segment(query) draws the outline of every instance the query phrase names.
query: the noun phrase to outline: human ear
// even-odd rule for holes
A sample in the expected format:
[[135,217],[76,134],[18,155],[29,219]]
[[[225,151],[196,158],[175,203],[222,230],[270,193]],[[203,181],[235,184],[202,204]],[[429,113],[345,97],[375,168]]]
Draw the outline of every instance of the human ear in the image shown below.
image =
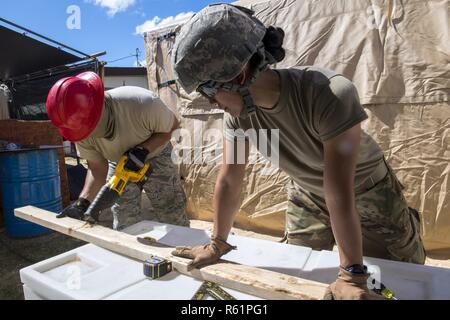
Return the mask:
[[240,84],[242,85],[246,82],[247,76],[247,67],[242,73],[242,79]]
[[247,65],[242,72],[241,72],[237,78],[237,82],[241,85],[244,85],[247,79],[247,75],[249,70],[249,68]]

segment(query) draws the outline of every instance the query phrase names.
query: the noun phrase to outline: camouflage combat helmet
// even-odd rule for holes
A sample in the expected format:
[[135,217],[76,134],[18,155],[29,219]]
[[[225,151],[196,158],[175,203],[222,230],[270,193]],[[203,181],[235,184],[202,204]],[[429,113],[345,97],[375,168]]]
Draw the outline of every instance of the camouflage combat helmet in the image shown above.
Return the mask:
[[[268,65],[277,62],[264,48],[263,39],[266,33],[266,27],[255,17],[252,10],[242,7],[226,4],[215,4],[207,7],[191,18],[182,28],[172,51],[172,62],[180,84],[188,94],[201,87],[206,91],[212,91],[211,96],[220,88],[238,92],[242,95],[245,107],[242,116],[253,113],[256,109],[248,89],[251,84],[255,81],[258,74],[267,69]],[[260,56],[260,63],[246,82],[242,85],[230,82],[242,72],[249,61],[256,53]]]

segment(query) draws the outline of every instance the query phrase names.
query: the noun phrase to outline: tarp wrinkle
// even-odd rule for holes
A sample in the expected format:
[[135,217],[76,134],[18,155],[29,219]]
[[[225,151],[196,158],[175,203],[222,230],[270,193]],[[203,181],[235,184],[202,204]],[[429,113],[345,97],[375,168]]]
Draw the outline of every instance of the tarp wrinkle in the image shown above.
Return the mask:
[[[427,250],[450,249],[450,110],[449,106],[450,86],[450,49],[449,0],[361,0],[356,1],[338,0],[302,0],[266,1],[244,0],[237,3],[252,8],[265,24],[281,27],[285,30],[286,59],[275,67],[280,68],[312,64],[337,71],[353,81],[369,116],[363,127],[380,145],[405,188],[404,192],[410,206],[421,212],[423,235]],[[175,78],[169,55],[176,38],[157,41],[159,36],[172,32],[179,33],[180,25],[145,34],[150,86],[181,118],[183,128],[189,131],[192,137],[201,135],[207,129],[222,130],[223,110],[216,109],[198,94],[189,95],[177,85],[158,89],[158,84]],[[284,216],[288,200],[284,188],[289,178],[279,170],[263,175],[270,166],[260,155],[255,154],[253,163],[247,167],[244,186],[241,195],[242,204],[237,217],[237,225],[256,231],[282,236],[284,229]],[[214,211],[212,200],[219,165],[203,161],[206,154],[209,160],[220,159],[222,150],[212,141],[199,149],[186,145],[182,151],[191,151],[196,163],[179,165],[188,199],[187,208],[192,217],[212,221]]]

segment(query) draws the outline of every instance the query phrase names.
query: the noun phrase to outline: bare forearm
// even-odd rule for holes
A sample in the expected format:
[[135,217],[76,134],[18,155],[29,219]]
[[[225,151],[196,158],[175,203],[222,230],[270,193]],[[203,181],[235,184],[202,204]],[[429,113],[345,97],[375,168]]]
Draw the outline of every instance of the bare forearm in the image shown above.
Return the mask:
[[104,159],[102,160],[88,161],[88,169],[85,181],[84,187],[80,195],[80,197],[84,198],[92,202],[95,198],[102,187],[106,182],[108,171],[108,161]]
[[361,225],[359,216],[356,209],[356,204],[354,186],[355,174],[361,136],[361,125],[358,124],[336,137],[325,142],[324,145],[324,157],[325,161],[324,180],[325,197],[330,216],[333,231],[339,250],[341,266],[345,267],[357,264],[362,264],[363,255]]
[[241,183],[231,186],[220,174],[216,184],[214,196],[214,209],[215,213],[214,218],[214,226],[213,235],[218,237],[226,241],[232,227],[237,210],[238,210],[240,198]]
[[354,204],[354,200],[352,197],[335,195],[327,200],[327,206],[329,210],[332,228],[338,246],[341,264],[344,267],[363,263],[362,241],[362,237],[360,219]]
[[102,179],[100,175],[95,176],[93,175],[91,170],[88,170],[88,171],[85,182],[84,187],[80,195],[80,197],[88,200],[92,202],[93,201],[100,190],[106,182],[106,175],[102,176],[105,177]]

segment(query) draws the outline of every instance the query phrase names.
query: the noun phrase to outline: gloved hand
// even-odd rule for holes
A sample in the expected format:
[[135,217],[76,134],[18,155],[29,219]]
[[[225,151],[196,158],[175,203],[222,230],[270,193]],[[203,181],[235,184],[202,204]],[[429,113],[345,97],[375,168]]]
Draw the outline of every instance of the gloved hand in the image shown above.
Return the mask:
[[341,267],[337,280],[329,286],[324,296],[324,300],[387,300],[387,298],[377,294],[367,288],[367,281],[370,275],[366,271],[366,267],[359,266],[363,269],[359,272],[352,272],[345,269]]
[[61,218],[68,217],[80,220],[84,220],[84,214],[87,210],[89,207],[91,203],[89,200],[83,198],[79,198],[76,202],[73,203],[69,206],[65,208],[62,212],[57,215],[57,218]]
[[217,238],[211,238],[211,242],[208,244],[203,246],[187,247],[177,247],[175,251],[172,252],[172,255],[194,260],[188,265],[188,272],[194,268],[200,268],[204,266],[216,263],[222,256],[233,250],[237,249],[237,247],[233,246],[222,240]]
[[131,171],[138,172],[144,167],[145,163],[145,161],[149,153],[149,152],[146,148],[142,147],[135,147],[126,152],[127,157],[128,155],[128,160],[125,166],[126,169]]

